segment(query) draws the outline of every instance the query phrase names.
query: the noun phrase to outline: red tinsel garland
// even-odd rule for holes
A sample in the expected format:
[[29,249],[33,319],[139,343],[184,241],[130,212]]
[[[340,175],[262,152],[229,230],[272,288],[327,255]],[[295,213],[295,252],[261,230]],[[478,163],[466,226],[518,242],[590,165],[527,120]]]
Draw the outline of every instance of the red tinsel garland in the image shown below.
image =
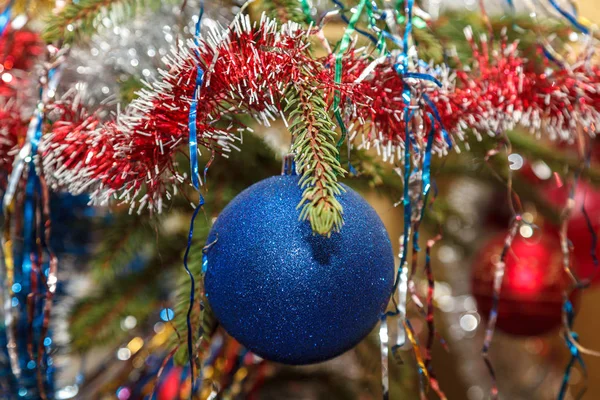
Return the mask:
[[[212,33],[198,46],[192,42],[173,51],[167,61],[169,71],[162,71],[162,80],[148,88],[114,121],[100,125],[95,117],[82,113],[79,119],[55,122],[50,134],[45,136],[42,147],[45,167],[55,186],[63,186],[77,194],[94,185],[93,199],[102,204],[114,197],[131,203],[131,207],[161,210],[163,193],[170,197],[184,178],[174,169],[173,158],[189,137],[189,114],[199,66],[205,75],[198,97],[197,128],[199,144],[225,155],[234,148],[238,130],[244,129],[231,118],[234,114],[249,114],[265,125],[280,114],[287,90],[292,84],[305,80],[320,88],[331,105],[335,89],[341,92],[351,134],[361,132],[363,146],[377,146],[385,160],[392,162],[402,154],[406,129],[402,94],[406,87],[412,92],[410,131],[415,143],[416,154],[421,154],[433,120],[436,131],[435,152],[443,154],[451,142],[462,139],[469,128],[478,135],[496,135],[519,124],[536,132],[544,131],[552,138],[571,139],[576,128],[594,134],[597,130],[600,82],[600,71],[583,63],[569,69],[552,69],[539,73],[517,53],[517,45],[502,42],[499,50],[490,51],[485,40],[478,49],[467,32],[473,48],[473,63],[452,73],[445,67],[433,67],[416,60],[411,63],[411,72],[437,79],[441,86],[417,76],[400,76],[396,70],[394,56],[375,59],[369,55],[351,51],[344,56],[342,84],[334,83],[334,60],[332,56],[315,60],[309,53],[308,33],[295,24],[286,24],[280,27],[273,21],[264,19],[253,29],[247,17],[242,17],[224,33]],[[448,131],[448,138],[443,137],[441,127]]]
[[28,114],[23,110],[31,106],[24,103],[24,95],[31,86],[32,76],[30,72],[34,64],[43,51],[43,47],[37,34],[32,32],[8,30],[0,39],[0,190],[4,187],[6,177],[11,173],[15,156],[26,137],[28,121],[24,116]]
[[1,175],[9,175],[12,169],[14,158],[19,149],[19,145],[22,143],[26,136],[27,128],[27,122],[21,118],[21,105],[14,101],[9,101],[0,106],[0,167]]

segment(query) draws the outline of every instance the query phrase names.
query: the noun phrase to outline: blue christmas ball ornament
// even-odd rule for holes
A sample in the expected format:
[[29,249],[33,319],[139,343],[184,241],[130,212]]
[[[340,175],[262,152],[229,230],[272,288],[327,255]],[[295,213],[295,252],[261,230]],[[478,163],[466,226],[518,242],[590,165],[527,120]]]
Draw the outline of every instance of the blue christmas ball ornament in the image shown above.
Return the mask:
[[384,225],[374,210],[359,194],[344,185],[346,192],[338,197],[344,211],[344,225],[339,233],[332,233],[330,238],[314,235],[308,222],[300,221],[297,206],[301,199],[302,190],[298,185],[299,177],[285,175],[268,178],[250,187],[237,196],[221,213],[210,232],[206,254],[208,265],[205,277],[206,296],[217,318],[228,333],[253,352],[266,359],[287,364],[299,365],[320,362],[337,356],[355,346],[371,331],[385,310],[393,286],[394,276],[394,260],[391,243]]

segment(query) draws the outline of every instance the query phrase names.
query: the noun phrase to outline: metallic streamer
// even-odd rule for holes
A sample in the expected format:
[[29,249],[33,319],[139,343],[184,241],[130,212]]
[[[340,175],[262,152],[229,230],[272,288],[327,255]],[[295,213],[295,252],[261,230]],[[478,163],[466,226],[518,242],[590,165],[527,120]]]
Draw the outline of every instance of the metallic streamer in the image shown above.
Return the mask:
[[382,316],[379,332],[380,346],[381,356],[382,378],[382,385],[383,399],[389,399],[389,334],[388,329],[387,320],[386,316]]
[[[379,40],[374,36],[370,33],[357,27],[354,27],[354,30],[368,39],[374,44],[378,47]],[[345,24],[350,24],[350,19],[344,14],[345,8],[342,2],[338,0],[332,0],[335,5],[339,7],[341,13],[340,15]],[[367,6],[368,8],[368,3]]]
[[[194,373],[194,360],[193,329],[191,319],[195,298],[195,279],[188,266],[188,258],[192,243],[194,228],[194,222],[198,213],[204,204],[204,199],[201,193],[199,203],[194,211],[191,219],[187,246],[184,257],[184,267],[190,279],[190,296],[189,305],[186,317],[187,331],[187,339],[188,355],[190,367],[190,373],[191,391],[190,398],[193,398],[195,380]],[[199,190],[200,183],[199,176],[198,150],[197,141],[197,111],[199,91],[203,83],[204,71],[198,63],[195,86],[192,101],[190,108],[188,125],[189,129],[189,144],[190,168],[192,183],[195,189]],[[204,2],[202,1],[200,5],[198,20],[196,24],[194,40],[198,47],[202,17],[204,13]],[[206,177],[207,166],[204,173]],[[197,49],[195,54],[199,54]]]
[[[338,85],[341,84],[342,74],[342,61],[344,53],[348,50],[350,43],[352,33],[355,31],[355,27],[365,7],[367,0],[360,0],[354,13],[348,23],[348,25],[340,42],[338,50],[335,59],[335,78],[334,82]],[[333,109],[336,120],[341,130],[341,136],[336,146],[338,150],[337,156],[339,161],[339,151],[347,136],[347,130],[340,111],[341,95],[340,91],[337,88],[334,95]]]
[[304,15],[305,15],[306,21],[307,23],[314,24],[314,20],[311,15],[311,9],[308,0],[300,0],[302,10]]
[[[35,396],[42,399],[48,398],[47,390],[52,390],[52,372],[48,363],[44,343],[48,331],[49,319],[57,281],[57,258],[49,247],[51,227],[49,212],[49,192],[44,180],[42,167],[37,168],[35,159],[38,153],[38,147],[42,134],[42,126],[46,104],[53,95],[61,75],[63,54],[59,51],[55,55],[54,67],[47,72],[48,83],[40,87],[40,99],[28,128],[26,141],[15,159],[3,205],[5,220],[3,243],[4,263],[7,274],[5,282],[5,323],[8,342],[7,346],[12,372],[17,381],[19,392],[23,391],[28,397]],[[27,174],[24,184],[25,194],[20,205],[16,195],[23,180],[23,175],[26,170]],[[15,235],[23,237],[22,245],[14,246],[13,239]],[[16,232],[11,232],[13,217],[20,228]],[[44,253],[48,254],[48,261],[44,262]],[[43,306],[38,302],[45,299]],[[33,344],[37,339],[37,347]]]
[[168,363],[173,357],[180,347],[177,345],[170,351],[162,362],[157,373],[155,381],[154,381],[152,390],[149,398],[154,400],[155,396],[155,392],[159,382],[166,367]]
[[[435,283],[431,266],[431,250],[435,243],[441,239],[441,233],[435,237],[427,241],[425,257],[425,268],[428,284],[426,321],[428,325],[428,338],[425,350],[425,368],[428,373],[430,385],[442,400],[446,398],[445,394],[441,390],[435,376],[431,362],[432,358],[431,354],[435,336],[434,311],[433,301],[435,289]],[[429,115],[431,126],[427,142],[423,164],[422,181],[422,194],[421,213],[419,223],[423,219],[431,187],[431,163],[432,149],[435,132],[434,118],[430,113]]]
[[193,309],[195,298],[195,280],[193,275],[188,266],[188,260],[193,238],[194,226],[194,222],[200,210],[204,204],[204,198],[200,193],[200,198],[198,206],[195,209],[192,215],[188,237],[187,247],[184,256],[184,267],[190,279],[190,299],[189,306],[186,318],[187,328],[187,340],[188,354],[190,366],[191,396],[194,391],[194,364],[193,341],[193,329],[191,321],[191,316]]
[[[557,399],[560,400],[564,400],[568,389],[568,383],[572,369],[577,362],[580,366],[586,381],[588,377],[586,365],[577,346],[574,345],[569,337],[569,331],[572,332],[572,329],[575,315],[573,305],[567,298],[565,301],[563,308],[563,318],[567,331],[564,336],[566,344],[570,351],[571,357],[565,369],[559,393]],[[587,383],[580,391],[576,398],[581,399],[587,388]],[[572,339],[576,342],[579,336],[575,333],[571,333]]]
[[433,389],[441,400],[446,400],[447,398],[445,394],[440,388],[431,363],[432,359],[432,350],[435,338],[437,333],[435,329],[434,310],[433,299],[434,301],[435,283],[431,266],[431,248],[443,237],[440,233],[437,236],[427,241],[425,268],[428,284],[427,303],[427,312],[426,319],[428,326],[428,337],[425,352],[425,366],[429,376],[430,387]]
[[[409,125],[411,117],[410,113],[411,97],[410,88],[405,80],[403,90],[405,130],[404,165],[404,191],[403,195],[404,225],[404,230],[402,238],[403,242],[401,248],[401,259],[397,278],[394,289],[398,291],[399,296],[397,309],[399,314],[398,335],[396,339],[396,347],[403,346],[409,333],[405,330],[408,275],[407,267],[408,243],[410,237],[411,221],[411,203],[409,189],[409,184],[411,173],[411,156],[410,151],[411,131]],[[412,10],[413,0],[407,0],[405,11],[407,16],[407,21],[404,32],[402,54],[398,56],[396,71],[402,74],[408,71],[408,38],[411,33],[412,27]],[[401,283],[403,276],[406,281]]]
[[513,220],[510,230],[506,237],[503,249],[500,256],[500,260],[496,263],[494,274],[492,306],[486,328],[484,342],[482,349],[482,356],[487,367],[492,380],[491,399],[497,399],[498,395],[498,389],[496,379],[496,374],[489,358],[489,350],[493,337],[498,314],[498,310],[501,288],[505,270],[505,260],[513,240],[517,233],[520,225],[521,218],[517,215]]
[[[584,169],[589,167],[591,156],[591,152],[587,151],[583,165],[581,169],[575,173],[567,202],[562,215],[563,220],[561,225],[560,234],[561,248],[563,256],[563,269],[570,277],[574,283],[573,288],[564,292],[563,317],[564,338],[571,357],[565,369],[563,380],[558,397],[559,400],[562,400],[566,394],[568,387],[568,382],[572,367],[578,362],[583,372],[586,384],[580,391],[576,398],[579,399],[584,395],[587,389],[587,368],[580,354],[586,354],[596,356],[600,356],[599,352],[593,351],[583,347],[579,343],[577,333],[573,331],[573,326],[575,315],[572,303],[569,298],[573,290],[584,289],[588,286],[592,277],[586,277],[583,281],[578,278],[571,269],[570,262],[570,256],[569,241],[567,235],[568,221],[575,204],[575,193],[579,178]],[[598,262],[596,251],[597,237],[585,208],[585,197],[581,209],[592,237],[590,254],[593,260],[595,268],[594,276],[597,270]]]
[[[196,67],[196,79],[189,114],[188,129],[189,127],[189,142],[190,171],[193,187],[198,190],[201,183],[199,176],[198,148],[197,137],[197,119],[198,97],[200,93],[200,89],[203,83],[204,71],[199,63]],[[200,37],[201,23],[204,12],[204,3],[203,0],[200,4],[200,9],[197,23],[196,23],[194,39],[196,46],[200,47],[199,38]],[[196,54],[200,57],[199,52],[196,48]]]
[[193,94],[192,102],[190,107],[188,127],[189,127],[189,145],[190,167],[190,171],[193,187],[198,190],[201,183],[199,176],[198,148],[197,137],[197,118],[198,96],[200,88],[203,82],[203,70],[198,64],[197,69],[196,82]]
[[426,398],[425,392],[427,389],[426,385],[429,381],[429,374],[426,367],[422,356],[420,351],[420,347],[412,326],[410,323],[409,319],[404,319],[403,322],[404,327],[408,339],[412,345],[415,356],[419,370],[420,384],[420,390],[422,399]]
[[579,22],[576,15],[572,14],[560,7],[556,0],[548,0],[550,4],[554,9],[571,23],[571,25],[583,33],[587,35],[589,34],[589,29]]
[[10,0],[0,15],[0,37],[4,35],[9,24],[12,12],[12,10],[15,0]]

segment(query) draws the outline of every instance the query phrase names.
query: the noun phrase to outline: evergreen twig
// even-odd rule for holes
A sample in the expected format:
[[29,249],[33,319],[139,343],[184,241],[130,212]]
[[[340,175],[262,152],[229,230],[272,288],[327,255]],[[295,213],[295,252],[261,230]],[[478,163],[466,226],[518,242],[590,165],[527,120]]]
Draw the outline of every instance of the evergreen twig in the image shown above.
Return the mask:
[[156,258],[146,269],[123,278],[109,281],[89,296],[80,299],[71,312],[69,328],[72,340],[71,346],[74,351],[84,352],[92,348],[106,344],[114,344],[125,339],[129,333],[121,329],[121,321],[128,316],[134,316],[140,324],[147,319],[159,307],[159,284],[161,280],[160,269],[162,265]]
[[154,238],[155,234],[147,225],[146,219],[138,216],[122,215],[117,218],[111,218],[108,222],[103,235],[103,239],[95,252],[96,256],[90,261],[90,267],[92,278],[97,282],[107,282],[126,272],[128,268],[136,257],[140,256],[146,244],[151,243]]
[[307,23],[306,18],[301,7],[301,2],[298,0],[263,0],[256,6],[260,11],[265,13],[269,17],[281,23],[292,21],[298,23]]
[[290,114],[291,123],[289,127],[290,132],[295,138],[292,149],[296,156],[295,160],[298,172],[301,176],[300,185],[304,190],[302,199],[298,206],[301,210],[300,219],[309,221],[314,232],[321,235],[328,236],[334,231],[339,231],[343,224],[343,210],[341,205],[335,197],[341,194],[344,190],[338,182],[338,176],[344,176],[345,172],[337,158],[338,151],[335,145],[335,127],[327,111],[327,106],[322,93],[318,90],[299,84],[292,91],[286,110]]
[[154,9],[158,8],[161,4],[161,0],[81,0],[76,2],[71,2],[62,9],[58,14],[51,17],[46,21],[46,25],[42,33],[42,37],[45,41],[50,43],[60,41],[70,43],[78,39],[88,38],[94,34],[100,26],[103,19],[108,18],[116,24],[124,20],[135,16],[140,10],[149,8]]
[[[196,243],[191,247],[190,252],[191,256],[188,263],[188,267],[196,279],[195,296],[196,301],[191,315],[191,321],[193,329],[193,340],[196,344],[201,337],[208,338],[214,333],[218,323],[212,312],[204,295],[204,275],[202,271],[203,261],[203,244],[206,238],[204,234],[203,237],[195,239]],[[175,362],[179,365],[185,365],[189,360],[187,347],[177,342],[181,340],[185,341],[187,329],[187,322],[186,317],[190,300],[189,277],[183,269],[180,270],[176,292],[176,303],[174,309],[174,316],[173,324],[177,334],[173,336],[173,342],[180,344],[179,348],[174,357]]]

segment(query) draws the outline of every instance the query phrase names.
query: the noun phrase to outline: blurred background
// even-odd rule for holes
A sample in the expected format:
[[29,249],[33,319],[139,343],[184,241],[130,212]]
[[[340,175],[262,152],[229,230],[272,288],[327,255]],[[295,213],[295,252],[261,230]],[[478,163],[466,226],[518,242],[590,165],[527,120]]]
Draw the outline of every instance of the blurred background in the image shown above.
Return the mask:
[[[462,152],[433,162],[436,202],[427,212],[421,234],[422,246],[441,231],[442,237],[433,248],[431,265],[435,279],[434,315],[437,332],[432,349],[432,362],[441,388],[449,400],[481,400],[490,398],[490,377],[481,355],[487,315],[491,307],[493,267],[512,218],[506,179],[509,170],[523,209],[523,218],[537,227],[522,226],[509,256],[498,321],[490,352],[502,400],[543,400],[557,398],[571,354],[560,334],[564,285],[557,222],[568,195],[559,178],[575,170],[578,150],[574,144],[557,145],[521,131],[510,132],[514,152],[483,160],[495,143],[489,138],[463,147]],[[61,261],[59,293],[51,322],[55,399],[143,399],[154,393],[156,400],[188,399],[190,390],[184,345],[189,281],[181,262],[192,210],[185,196],[177,196],[163,216],[129,215],[127,206],[108,209],[87,207],[87,197],[55,196],[53,207],[55,248]],[[356,348],[335,359],[318,365],[291,367],[267,362],[247,352],[224,332],[207,313],[201,314],[197,303],[194,324],[204,326],[205,341],[198,347],[203,367],[201,399],[381,399],[381,358],[378,327]],[[189,36],[197,17],[198,2],[190,0],[184,8],[165,1],[128,19],[112,20],[108,14],[87,42],[73,46],[58,92],[66,93],[75,86],[90,104],[101,106],[105,117],[133,99],[143,80],[156,79],[161,59],[179,36]],[[218,159],[210,168],[204,215],[197,224],[190,268],[199,277],[202,273],[202,249],[211,222],[237,193],[259,180],[281,173],[282,157],[289,151],[289,134],[281,121],[268,128],[251,125],[255,132],[244,137],[244,150],[228,159]],[[443,61],[442,47],[456,47],[460,57],[469,57],[462,29],[471,24],[477,33],[485,31],[477,0],[429,0],[418,3],[434,20],[416,28],[421,56]],[[403,232],[402,183],[392,166],[380,163],[373,152],[354,152],[349,159],[360,174],[343,181],[361,193],[378,212],[389,233],[395,254],[399,254],[399,239]],[[574,200],[585,207],[592,228],[581,211],[573,213],[568,232],[574,246],[573,265],[580,276],[593,276],[595,268],[590,252],[594,235],[600,227],[600,143],[592,143],[592,172],[578,185]],[[600,302],[600,275],[585,291],[571,296],[576,309],[574,329],[585,348],[600,349],[600,323],[595,305]],[[390,355],[390,399],[419,399],[420,378],[414,353],[409,343]],[[574,368],[568,378],[570,388],[565,398],[600,399],[600,358],[583,355],[587,370]],[[543,34],[568,55],[577,53],[579,39],[558,16],[544,8]],[[240,3],[207,1],[204,28],[231,20]],[[525,50],[536,45],[526,5],[515,0],[520,28],[509,31],[510,39],[520,39]],[[501,0],[484,2],[496,31],[513,24],[507,4]],[[421,346],[429,340],[426,317],[410,302],[407,314]],[[600,22],[600,8],[595,0],[579,0],[579,14],[592,22]],[[325,27],[325,36],[333,43],[340,39],[346,25],[335,19]],[[422,266],[416,273],[415,294],[424,299],[429,285]],[[34,17],[39,10],[30,11],[32,30],[44,24]],[[321,11],[334,6],[321,0],[314,5]],[[427,391],[430,399],[440,398],[434,389]],[[9,368],[6,354],[0,368]],[[261,4],[249,10],[257,16]],[[4,398],[15,398],[8,388]],[[576,396],[587,385],[583,398]]]

